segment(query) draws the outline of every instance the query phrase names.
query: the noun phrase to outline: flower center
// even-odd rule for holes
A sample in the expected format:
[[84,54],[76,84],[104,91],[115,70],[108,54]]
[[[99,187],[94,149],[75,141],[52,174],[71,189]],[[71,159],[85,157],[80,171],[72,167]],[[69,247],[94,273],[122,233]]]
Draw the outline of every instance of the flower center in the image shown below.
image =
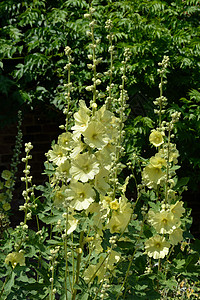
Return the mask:
[[163,219],[162,221],[166,226],[167,222],[167,219]]
[[79,195],[80,198],[83,199],[85,198],[85,193],[84,192],[80,192]]
[[160,248],[161,245],[158,241],[155,246],[157,247],[155,248]]
[[97,134],[95,133],[92,135],[92,139],[96,140],[97,138]]

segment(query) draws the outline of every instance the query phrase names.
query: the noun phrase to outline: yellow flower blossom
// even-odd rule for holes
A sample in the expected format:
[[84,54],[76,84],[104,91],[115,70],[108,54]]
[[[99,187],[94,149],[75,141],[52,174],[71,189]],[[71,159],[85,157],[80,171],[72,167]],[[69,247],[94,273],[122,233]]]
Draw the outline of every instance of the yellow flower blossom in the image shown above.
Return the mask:
[[106,261],[102,255],[99,259],[99,261],[96,265],[92,264],[88,267],[84,273],[84,280],[85,280],[87,284],[89,281],[93,281],[96,276],[98,277],[98,283],[100,283],[102,279],[103,279],[107,269],[112,270],[114,269],[114,265],[120,260],[120,254],[117,252],[113,250],[111,250],[111,252]]
[[63,179],[63,182],[65,178],[65,180],[70,177],[69,176],[70,162],[67,160],[66,160],[56,168],[56,172],[55,173],[57,178],[59,178]]
[[67,151],[71,151],[69,150],[73,147],[74,141],[72,138],[72,133],[68,132],[66,132],[62,133],[60,136],[59,134],[58,141],[58,145],[62,147]]
[[96,156],[102,167],[108,170],[110,170],[112,163],[112,156],[111,158],[112,153],[116,153],[116,149],[115,145],[114,145],[110,142],[108,142],[106,146],[102,149],[96,152]]
[[177,201],[176,203],[170,206],[170,209],[172,213],[173,213],[176,218],[180,218],[184,213],[185,212],[185,208],[183,206],[184,202],[183,204],[183,201]]
[[120,206],[118,201],[117,200],[116,198],[115,200],[110,202],[110,208],[113,210],[115,210],[119,209],[119,205]]
[[109,141],[109,138],[106,133],[103,125],[99,122],[95,121],[91,121],[88,125],[86,130],[83,133],[85,143],[89,145],[92,148],[102,149]]
[[117,138],[119,130],[118,129],[119,119],[115,117],[113,113],[107,110],[105,105],[104,105],[97,111],[96,111],[95,115],[95,119],[99,121],[106,129],[106,132],[110,139],[113,140]]
[[169,155],[169,163],[170,162],[174,162],[172,163],[176,164],[178,163],[178,159],[177,159],[179,155],[179,153],[177,149],[176,150],[176,145],[172,143],[170,143],[169,146],[166,147],[168,148],[164,148],[160,149],[158,153],[163,157],[164,157],[168,158]]
[[157,232],[162,234],[169,233],[178,226],[179,219],[175,218],[173,213],[169,211],[163,211],[155,213],[152,210],[150,214],[150,219],[148,219],[148,222],[155,228]]
[[145,243],[145,247],[146,253],[149,257],[153,257],[155,259],[163,258],[168,254],[170,246],[170,243],[166,241],[164,237],[161,237],[160,235],[156,235],[148,239]]
[[95,195],[95,191],[92,188],[89,183],[86,183],[84,184],[80,182],[72,182],[69,187],[70,187],[71,190],[68,190],[68,195],[72,200],[70,204],[70,206],[79,211],[84,209],[86,210],[95,199],[96,193]]
[[86,182],[91,179],[94,179],[95,175],[97,175],[99,172],[99,164],[96,160],[95,156],[93,155],[91,155],[87,152],[85,152],[85,153],[77,155],[76,159],[73,160],[71,165],[70,172],[71,176],[76,180],[80,180],[82,182]]
[[107,223],[107,227],[113,235],[113,233],[119,233],[123,231],[124,231],[128,224],[130,220],[130,214],[120,213],[114,213],[113,211],[113,214],[108,224]]
[[23,252],[12,252],[8,254],[5,260],[5,263],[8,264],[9,264],[9,261],[14,269],[18,263],[21,266],[25,266],[25,258]]
[[151,157],[150,159],[150,163],[153,167],[158,168],[166,167],[167,164],[165,159],[160,156],[159,153],[156,153],[155,156]]
[[78,220],[73,217],[74,216],[70,214],[69,216],[68,214],[68,224],[67,233],[68,235],[72,233],[72,232],[76,230],[78,222]]
[[154,130],[153,130],[150,135],[149,138],[150,143],[152,143],[155,147],[159,147],[160,145],[164,143],[163,136],[163,135],[160,131]]
[[52,150],[49,150],[47,154],[49,158],[49,160],[56,164],[58,166],[59,166],[64,163],[67,159],[66,155],[67,153],[65,149],[59,145],[57,144],[56,144],[52,146]]
[[100,193],[98,194],[104,195],[110,190],[110,186],[107,181],[108,181],[108,177],[109,173],[105,168],[100,168],[100,169],[99,173],[95,176],[94,185],[95,183],[95,189]]
[[183,230],[181,228],[177,228],[175,229],[171,232],[169,236],[169,240],[172,245],[176,245],[182,241],[183,239]]
[[[90,119],[89,114],[90,111],[89,110],[85,105],[85,104],[81,103],[83,104],[82,107],[80,107],[79,111],[74,114],[75,125],[70,128],[73,130],[73,134],[74,138],[78,139],[81,135],[86,129],[88,125]],[[79,103],[80,105],[80,102]]]
[[12,179],[8,179],[7,182],[6,180],[4,186],[9,189],[10,188],[14,185],[14,183]]
[[161,180],[165,175],[166,174],[165,171],[162,171],[161,166],[153,166],[150,162],[143,170],[142,174],[142,178],[147,187],[151,188],[155,188],[157,185],[161,183]]
[[67,196],[66,197],[67,193],[67,188],[64,184],[61,188],[56,190],[54,196],[54,204],[59,207],[63,206],[63,205],[65,201]]

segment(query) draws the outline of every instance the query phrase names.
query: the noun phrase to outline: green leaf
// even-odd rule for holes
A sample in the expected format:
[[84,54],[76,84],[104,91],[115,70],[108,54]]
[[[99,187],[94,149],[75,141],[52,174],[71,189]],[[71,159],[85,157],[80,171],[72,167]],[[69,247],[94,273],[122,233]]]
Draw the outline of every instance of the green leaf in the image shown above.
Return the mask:
[[12,270],[11,276],[6,283],[4,289],[6,293],[10,291],[11,291],[12,287],[14,286],[15,274]]
[[180,189],[182,187],[187,185],[190,179],[189,177],[183,177],[181,178],[180,178],[174,188],[176,190]]
[[196,263],[199,261],[199,255],[198,253],[195,253],[191,254],[186,258],[185,267],[188,271],[191,271]]
[[135,246],[134,245],[132,242],[122,241],[118,241],[117,244],[120,248],[124,249],[125,248],[131,249]]

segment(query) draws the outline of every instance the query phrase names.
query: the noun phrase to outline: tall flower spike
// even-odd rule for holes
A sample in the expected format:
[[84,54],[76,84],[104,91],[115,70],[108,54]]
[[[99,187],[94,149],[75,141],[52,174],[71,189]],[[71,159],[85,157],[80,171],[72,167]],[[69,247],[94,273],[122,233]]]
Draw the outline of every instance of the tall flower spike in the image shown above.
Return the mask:
[[114,63],[113,65],[114,57],[114,50],[113,41],[114,35],[112,31],[113,25],[112,21],[110,19],[106,21],[106,22],[105,28],[109,31],[109,35],[108,33],[107,38],[109,42],[109,46],[108,51],[110,54],[110,67],[108,71],[107,70],[106,75],[109,75],[109,84],[107,88],[109,94],[105,102],[107,109],[109,109],[111,108],[111,104],[113,100],[112,92],[113,88],[112,79],[113,79]]
[[72,72],[71,69],[71,65],[73,61],[73,59],[71,55],[72,51],[70,47],[68,46],[66,46],[64,50],[68,58],[68,62],[64,68],[65,69],[66,69],[68,73],[67,76],[67,84],[64,85],[64,86],[67,90],[67,92],[65,94],[65,100],[66,98],[64,113],[66,116],[66,122],[65,126],[66,132],[68,129],[69,115],[71,99],[72,84],[71,80],[71,76]]
[[161,127],[162,115],[165,111],[165,108],[167,104],[167,98],[163,96],[163,87],[167,82],[168,81],[164,80],[166,77],[167,72],[167,68],[169,64],[169,58],[168,56],[164,56],[162,62],[157,64],[160,66],[160,69],[158,69],[158,72],[160,75],[161,80],[159,85],[160,95],[154,102],[155,105],[158,105],[158,109],[155,109],[154,112],[158,114],[159,118],[159,127]]

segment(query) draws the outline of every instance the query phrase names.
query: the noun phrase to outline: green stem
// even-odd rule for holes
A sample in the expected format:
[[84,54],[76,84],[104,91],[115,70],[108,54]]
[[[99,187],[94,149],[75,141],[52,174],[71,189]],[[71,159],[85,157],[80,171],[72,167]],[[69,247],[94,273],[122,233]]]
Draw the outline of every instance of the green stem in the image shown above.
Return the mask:
[[[95,46],[94,48],[95,43],[94,34],[94,29],[92,25],[91,29],[92,37],[92,41],[93,49],[92,47],[93,53],[93,66],[94,78],[93,87],[94,85],[93,92],[93,104],[97,103],[96,102],[96,78],[97,80],[96,71],[96,59]],[[94,117],[95,110],[96,110],[94,106],[92,106],[92,114]]]
[[53,288],[54,282],[54,261],[52,261],[52,266],[53,266],[51,278],[53,279],[51,282],[51,287],[50,296],[50,300],[53,300],[54,298]]
[[[65,125],[66,129],[66,133],[68,130],[69,114],[70,102],[70,93],[71,89],[70,84],[71,80],[70,76],[70,72],[71,70],[69,65],[68,72],[68,86],[67,97],[67,101],[66,110],[67,108],[66,115],[66,127]],[[69,64],[70,62],[70,56],[68,58],[69,60]]]
[[[159,128],[161,128],[161,123],[162,119],[161,121],[162,111],[162,100],[160,100],[159,107]],[[163,95],[163,75],[161,75],[160,90],[160,99]]]
[[[127,280],[129,273],[133,260],[134,257],[136,253],[137,249],[137,245],[139,241],[143,231],[143,226],[140,231],[140,233],[137,239],[136,246],[135,244],[135,249],[132,255],[127,269],[125,278],[119,292],[117,297],[116,300],[118,300],[120,296],[121,292],[123,289]],[[144,224],[144,220],[143,219],[143,223],[142,225]]]
[[95,294],[95,298],[94,296],[93,300],[96,300],[97,297],[100,290],[101,290],[103,283],[103,279],[101,283],[102,284],[100,284],[98,289],[97,290]]
[[[77,285],[79,281],[80,268],[81,262],[81,258],[82,254],[83,242],[84,232],[83,230],[80,234],[79,245],[79,249],[77,257],[76,273],[75,285]],[[72,300],[75,300],[77,292],[77,288],[73,289]]]
[[8,278],[8,274],[7,277],[6,277],[1,290],[0,299],[1,300],[4,292],[4,289],[9,277]]
[[167,152],[167,161],[166,176],[165,191],[165,204],[169,203],[168,202],[168,188],[169,172],[169,164],[170,148],[170,143],[171,131],[169,128],[168,137]]
[[[121,146],[122,142],[122,138],[123,122],[123,115],[124,99],[124,95],[125,81],[124,76],[125,78],[126,69],[126,65],[124,65],[123,75],[122,78],[122,87],[121,98],[120,109],[121,107],[120,114],[120,118],[119,133],[118,146]],[[113,195],[113,200],[115,199],[117,186],[116,181],[118,173],[118,169],[117,167],[114,174],[114,178]],[[116,164],[119,160],[120,156],[120,152],[119,148],[117,148],[116,153]]]

